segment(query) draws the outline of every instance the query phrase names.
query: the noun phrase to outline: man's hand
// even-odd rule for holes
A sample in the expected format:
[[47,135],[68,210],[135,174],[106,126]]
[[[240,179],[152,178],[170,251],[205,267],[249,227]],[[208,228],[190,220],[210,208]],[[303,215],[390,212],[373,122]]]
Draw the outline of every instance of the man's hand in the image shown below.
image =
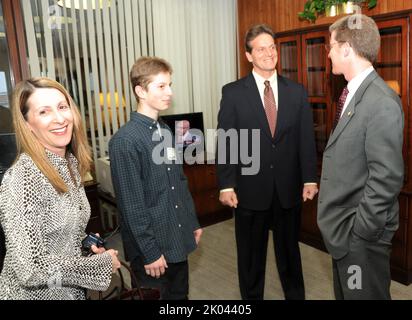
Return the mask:
[[166,261],[163,255],[161,255],[161,256],[159,259],[152,263],[147,265],[144,265],[145,271],[146,269],[146,274],[156,278],[158,278],[165,273],[165,269],[168,268]]
[[195,239],[197,246],[199,242],[202,234],[203,232],[202,228],[200,228],[198,229],[193,232],[194,234]]
[[315,185],[305,185],[303,189],[303,195],[302,193],[303,200],[305,203],[307,199],[312,200],[318,192],[318,188],[317,185],[313,184]]
[[233,191],[226,191],[224,192],[220,192],[220,194],[219,199],[222,204],[227,206],[237,208],[238,202],[237,196],[235,192]]

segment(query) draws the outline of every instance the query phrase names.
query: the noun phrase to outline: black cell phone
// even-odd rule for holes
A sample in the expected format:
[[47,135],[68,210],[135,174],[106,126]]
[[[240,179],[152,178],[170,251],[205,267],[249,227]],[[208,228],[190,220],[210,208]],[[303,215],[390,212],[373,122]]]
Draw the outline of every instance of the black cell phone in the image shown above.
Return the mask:
[[94,253],[91,251],[91,246],[94,245],[97,247],[104,247],[105,242],[103,238],[100,237],[93,233],[89,233],[82,241],[82,251],[83,255],[87,256]]

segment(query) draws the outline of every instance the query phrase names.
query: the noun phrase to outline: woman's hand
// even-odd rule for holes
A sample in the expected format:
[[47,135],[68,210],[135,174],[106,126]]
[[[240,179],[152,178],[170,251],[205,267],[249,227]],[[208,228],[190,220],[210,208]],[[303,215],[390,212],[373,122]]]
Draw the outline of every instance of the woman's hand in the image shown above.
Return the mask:
[[[98,247],[94,245],[93,246],[92,244],[91,249],[94,254],[100,254],[105,252],[107,250],[103,247]],[[100,234],[98,233],[96,233],[96,236],[100,237]]]
[[105,252],[107,250],[103,247],[96,247],[94,244],[93,246],[92,244],[91,249],[94,254],[100,254]]
[[112,259],[112,273],[115,273],[121,266],[121,264],[118,258],[118,251],[113,249],[110,249],[106,251],[111,255]]

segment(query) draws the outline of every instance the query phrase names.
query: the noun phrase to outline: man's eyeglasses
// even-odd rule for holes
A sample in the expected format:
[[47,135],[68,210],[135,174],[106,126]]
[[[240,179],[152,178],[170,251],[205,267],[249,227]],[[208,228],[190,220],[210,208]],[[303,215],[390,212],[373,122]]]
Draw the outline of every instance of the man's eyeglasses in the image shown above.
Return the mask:
[[327,52],[329,52],[335,44],[344,43],[346,42],[344,41],[339,41],[337,42],[332,43],[328,44],[325,44],[325,48]]

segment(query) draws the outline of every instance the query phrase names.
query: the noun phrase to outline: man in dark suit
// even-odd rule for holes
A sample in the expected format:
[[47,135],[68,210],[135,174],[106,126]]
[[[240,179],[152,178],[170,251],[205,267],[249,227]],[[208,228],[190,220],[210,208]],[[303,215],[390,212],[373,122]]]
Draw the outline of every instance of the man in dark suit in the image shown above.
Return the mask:
[[336,21],[330,28],[331,36],[328,48],[334,74],[343,74],[348,83],[339,100],[333,130],[324,152],[320,192],[318,202],[318,224],[321,231],[327,248],[333,259],[333,276],[336,299],[390,299],[390,262],[391,240],[398,227],[399,212],[398,195],[402,186],[404,169],[402,156],[403,134],[403,113],[400,99],[395,93],[376,72],[372,65],[378,54],[380,43],[379,29],[373,19],[363,15],[351,15]]
[[[300,227],[301,200],[313,199],[317,192],[316,155],[312,116],[305,90],[302,86],[278,75],[276,71],[277,55],[273,31],[267,25],[255,25],[246,33],[246,57],[253,66],[253,72],[246,77],[223,87],[221,104],[218,119],[218,150],[218,164],[217,168],[220,191],[220,201],[224,204],[235,208],[235,228],[237,248],[239,281],[242,299],[263,299],[267,248],[269,229],[274,226],[273,240],[275,248],[277,267],[286,299],[305,299],[300,252],[298,243]],[[229,144],[235,139],[224,139],[224,133],[235,131],[240,137],[235,148]],[[234,157],[252,154],[252,165],[241,162],[234,164]],[[259,169],[247,171],[254,167]]]
[[[163,122],[159,120],[159,112],[169,108],[172,100],[171,79],[172,67],[165,60],[154,57],[140,57],[131,69],[130,75],[133,91],[138,102],[137,112],[132,112],[130,121],[123,126],[112,138],[109,145],[112,179],[119,211],[122,237],[125,250],[140,286],[160,288],[161,299],[174,300],[183,300],[188,298],[189,283],[188,278],[188,255],[196,248],[202,233],[197,217],[194,205],[181,164],[177,160],[177,154],[172,143],[170,128]],[[156,150],[162,153],[157,154]]]

